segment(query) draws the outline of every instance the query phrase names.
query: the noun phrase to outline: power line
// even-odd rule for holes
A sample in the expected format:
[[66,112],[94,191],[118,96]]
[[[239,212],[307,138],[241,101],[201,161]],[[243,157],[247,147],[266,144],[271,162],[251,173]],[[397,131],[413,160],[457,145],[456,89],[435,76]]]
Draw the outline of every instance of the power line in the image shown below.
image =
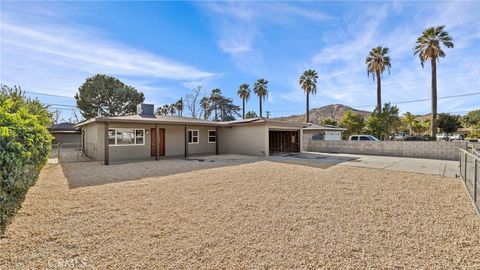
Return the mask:
[[[441,100],[445,99],[461,97],[477,95],[480,95],[480,92],[473,92],[475,93],[471,93],[456,95],[450,96],[438,97],[437,100]],[[429,98],[425,99],[421,99],[405,101],[393,102],[390,103],[394,104],[399,104],[414,103],[419,102],[430,101],[431,99],[432,98]],[[377,105],[363,105],[359,106],[354,106],[359,108],[364,107],[374,107]]]
[[71,105],[62,104],[48,103],[44,103],[45,105],[56,106],[68,107],[77,108],[77,106]]
[[51,94],[38,92],[28,91],[27,91],[21,90],[27,93],[33,94],[36,95],[42,95],[47,96],[58,97],[67,98],[71,98],[73,99],[74,97],[61,95]]
[[48,109],[56,110],[60,110],[73,111],[78,111],[78,109],[69,108],[53,107],[49,107]]

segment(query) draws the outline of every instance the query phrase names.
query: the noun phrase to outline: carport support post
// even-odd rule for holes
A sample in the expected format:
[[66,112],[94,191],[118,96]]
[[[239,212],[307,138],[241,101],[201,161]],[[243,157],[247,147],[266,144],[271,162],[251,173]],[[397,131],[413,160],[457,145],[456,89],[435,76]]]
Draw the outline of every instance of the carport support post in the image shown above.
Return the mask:
[[299,133],[299,152],[302,153],[304,152],[303,145],[304,141],[303,140],[304,135],[303,137],[303,128],[300,129],[298,135]]
[[218,127],[215,127],[215,141],[216,151],[216,155],[219,155],[219,139],[218,141],[219,136],[218,131]]
[[[106,122],[105,125],[104,143],[104,165],[109,165],[109,133],[109,122]],[[116,134],[115,135],[116,137]]]
[[158,125],[155,125],[156,133],[155,139],[156,141],[156,160],[158,160],[159,156],[160,142],[160,138]]
[[186,124],[184,127],[185,140],[184,144],[185,144],[184,150],[184,155],[185,159],[187,159],[188,153],[188,132]]

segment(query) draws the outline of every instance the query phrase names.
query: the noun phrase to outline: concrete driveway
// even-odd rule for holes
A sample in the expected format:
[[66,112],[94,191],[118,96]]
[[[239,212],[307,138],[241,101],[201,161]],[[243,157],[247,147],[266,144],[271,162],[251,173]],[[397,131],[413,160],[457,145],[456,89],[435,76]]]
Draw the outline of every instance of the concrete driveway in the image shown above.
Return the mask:
[[411,158],[398,157],[376,156],[367,155],[345,154],[331,154],[312,152],[302,152],[304,153],[294,154],[284,158],[298,158],[307,159],[317,163],[329,164],[337,166],[348,166],[372,168],[418,173],[451,177],[454,177],[459,174],[459,162],[457,161]]

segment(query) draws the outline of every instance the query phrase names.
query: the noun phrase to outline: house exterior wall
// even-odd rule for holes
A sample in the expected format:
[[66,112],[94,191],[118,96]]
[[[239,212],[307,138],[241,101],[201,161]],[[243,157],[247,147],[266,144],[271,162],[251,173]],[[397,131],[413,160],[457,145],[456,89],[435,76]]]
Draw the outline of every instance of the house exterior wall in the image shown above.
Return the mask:
[[53,142],[51,143],[56,144],[61,144],[59,143],[66,144],[79,144],[81,141],[81,137],[80,133],[52,133],[52,136],[54,136]]
[[[151,157],[151,129],[155,128],[155,124],[114,123],[109,123],[109,129],[116,128],[121,128],[144,129],[144,145],[109,145],[109,159],[112,161],[117,161],[133,159],[145,159]],[[91,123],[82,127],[82,132],[85,132],[85,151],[87,156],[96,160],[104,160],[105,123]],[[164,130],[165,138],[165,156],[175,157],[176,156],[184,156],[185,150],[185,126],[179,125],[158,125],[158,128]],[[214,154],[216,151],[216,143],[208,143],[208,130],[215,130],[215,127],[201,126],[187,126],[187,129],[192,129],[199,130],[199,144],[188,144],[188,155],[203,154]]]
[[219,149],[221,154],[239,154],[255,156],[268,156],[268,132],[266,127],[263,123],[258,125],[242,125],[230,127],[225,127],[219,128],[218,135]]
[[98,142],[97,129],[97,124],[92,123],[84,126],[82,126],[82,132],[84,140],[85,141],[82,141],[84,151],[86,155],[87,156],[93,159],[98,160],[98,148],[99,146],[97,140]]
[[341,131],[319,130],[308,130],[308,129],[303,131],[304,135],[304,139],[307,135],[311,140],[313,135],[318,133],[323,134],[324,138],[323,140],[329,141],[330,140],[341,140],[342,138],[342,133]]
[[339,131],[325,131],[325,139],[326,141],[331,140],[341,140],[341,134],[343,134]]
[[[190,155],[211,154],[215,154],[216,152],[216,144],[214,143],[209,143],[208,140],[208,130],[215,130],[215,127],[203,126],[187,126],[187,129],[199,130],[199,143],[197,144],[188,144],[188,154]],[[182,130],[182,135],[178,137],[181,137],[182,144],[184,143],[183,139],[184,137],[183,133],[184,131],[184,127],[180,126]],[[182,151],[185,148],[181,147]]]

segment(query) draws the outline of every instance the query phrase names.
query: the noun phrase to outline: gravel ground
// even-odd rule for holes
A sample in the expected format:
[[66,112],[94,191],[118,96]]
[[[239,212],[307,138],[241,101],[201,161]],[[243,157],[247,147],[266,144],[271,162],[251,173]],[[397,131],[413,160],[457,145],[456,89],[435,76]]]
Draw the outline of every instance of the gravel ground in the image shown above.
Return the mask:
[[[183,269],[221,268],[236,269],[288,268],[395,269],[480,269],[480,218],[476,216],[462,183],[453,178],[361,168],[345,167],[320,168],[267,161],[260,161],[232,166],[192,170],[178,174],[171,173],[158,177],[149,177],[142,168],[174,163],[138,162],[128,166],[119,165],[101,166],[94,162],[47,165],[38,183],[30,191],[21,211],[8,228],[5,237],[0,240],[0,269],[51,268],[89,268],[108,269],[139,268],[162,269],[166,268]],[[80,177],[83,171],[87,185],[71,188],[67,178]],[[117,182],[103,179],[113,172]]]

